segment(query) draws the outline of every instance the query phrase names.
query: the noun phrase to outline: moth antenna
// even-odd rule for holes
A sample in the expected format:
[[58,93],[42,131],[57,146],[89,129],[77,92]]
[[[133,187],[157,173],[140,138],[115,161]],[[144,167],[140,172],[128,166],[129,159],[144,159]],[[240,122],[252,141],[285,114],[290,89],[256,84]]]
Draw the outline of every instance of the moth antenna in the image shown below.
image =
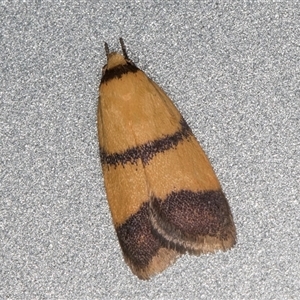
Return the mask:
[[126,50],[125,44],[122,38],[118,39],[120,40],[121,47],[123,54],[124,58],[127,60],[129,60]]
[[109,52],[109,47],[107,43],[105,41],[104,45],[105,43],[105,50],[107,58],[108,58]]

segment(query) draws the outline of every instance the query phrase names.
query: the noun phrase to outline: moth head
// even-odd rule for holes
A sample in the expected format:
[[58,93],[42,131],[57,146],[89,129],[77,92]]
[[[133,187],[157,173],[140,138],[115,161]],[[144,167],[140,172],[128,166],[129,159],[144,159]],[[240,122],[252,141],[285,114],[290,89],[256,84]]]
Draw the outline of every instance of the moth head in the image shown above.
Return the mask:
[[127,54],[126,49],[124,42],[122,38],[120,38],[120,42],[122,50],[122,54],[117,52],[110,52],[109,49],[108,45],[105,41],[105,50],[107,58],[107,62],[102,69],[102,76],[108,70],[112,69],[118,66],[123,65],[129,64],[134,65],[134,64],[129,58]]

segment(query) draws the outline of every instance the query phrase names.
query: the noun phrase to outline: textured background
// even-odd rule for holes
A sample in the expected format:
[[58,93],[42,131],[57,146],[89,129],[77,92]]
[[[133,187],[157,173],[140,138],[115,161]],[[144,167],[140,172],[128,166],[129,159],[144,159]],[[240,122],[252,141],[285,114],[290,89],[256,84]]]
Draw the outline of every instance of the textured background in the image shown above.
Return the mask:
[[[52,1],[2,0],[0,6],[1,117],[0,122],[1,191],[0,214],[0,299],[7,299],[196,299],[296,299],[300,292],[299,180],[300,132],[300,5],[298,1],[269,0],[219,1]],[[100,166],[96,125],[96,111],[101,70],[106,61],[103,42],[107,41],[111,49],[120,50],[118,39],[121,35],[124,39],[130,56],[135,63],[164,88],[179,108],[210,158],[229,201],[237,227],[238,243],[232,251],[197,257],[185,255],[176,264],[148,282],[138,280],[124,263],[112,224],[104,189]]]

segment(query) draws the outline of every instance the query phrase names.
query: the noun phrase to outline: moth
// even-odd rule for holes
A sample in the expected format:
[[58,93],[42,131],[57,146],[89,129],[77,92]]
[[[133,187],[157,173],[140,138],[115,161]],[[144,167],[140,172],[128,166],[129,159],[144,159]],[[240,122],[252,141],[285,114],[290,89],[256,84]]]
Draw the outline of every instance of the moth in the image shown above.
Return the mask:
[[113,222],[125,260],[135,275],[142,279],[147,279],[161,272],[175,261],[183,253],[198,255],[231,248],[235,244],[236,232],[230,208],[213,169],[207,157],[183,117],[165,92],[129,59],[122,39],[120,39],[122,53],[110,52],[106,42],[105,46],[107,63],[103,68],[97,117],[101,162],[107,196]]

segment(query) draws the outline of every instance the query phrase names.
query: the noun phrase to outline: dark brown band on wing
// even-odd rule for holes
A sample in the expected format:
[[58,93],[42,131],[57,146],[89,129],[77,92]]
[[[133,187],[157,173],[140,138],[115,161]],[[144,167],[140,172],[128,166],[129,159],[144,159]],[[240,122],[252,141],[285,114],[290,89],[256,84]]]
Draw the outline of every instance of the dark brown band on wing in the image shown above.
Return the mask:
[[163,138],[151,141],[139,146],[130,148],[123,152],[119,153],[108,154],[100,148],[101,162],[103,164],[112,165],[116,167],[118,164],[124,165],[127,163],[135,164],[140,158],[144,166],[157,154],[168,150],[172,148],[176,148],[179,142],[180,142],[192,135],[192,131],[187,124],[183,118],[180,122],[181,129],[172,135],[165,135]]
[[132,63],[127,62],[129,63],[123,65],[119,65],[111,69],[107,69],[104,73],[101,79],[101,84],[109,81],[116,78],[121,78],[123,75],[128,73],[131,72],[135,73],[136,72],[140,69],[137,67]]
[[150,199],[141,206],[138,212],[132,215],[122,224],[116,228],[117,235],[123,252],[126,259],[134,266],[136,270],[143,270],[148,266],[161,247],[169,249],[173,249],[181,253],[188,252],[198,254],[191,245],[190,241],[199,242],[203,238],[208,236],[215,237],[220,240],[235,239],[235,228],[233,224],[231,213],[226,199],[222,191],[193,192],[188,190],[181,190],[177,192],[171,192],[164,201],[157,198]]
[[221,190],[217,191],[212,191],[194,192],[187,190],[182,190],[177,192],[173,192],[168,195],[165,200],[154,198],[151,201],[152,226],[153,225],[152,233],[159,239],[163,246],[172,248],[182,253],[188,251],[192,253],[197,252],[191,245],[190,249],[188,245],[199,242],[206,236],[214,237],[220,241],[231,241],[234,245],[235,237],[235,228],[229,206],[224,194]]
[[152,234],[151,227],[152,226],[149,217],[149,202],[145,202],[141,207],[139,211],[127,219],[125,223],[116,228],[117,235],[123,252],[125,257],[131,264],[135,266],[135,269],[140,269],[141,270],[147,267],[153,258],[161,247],[159,240]]

